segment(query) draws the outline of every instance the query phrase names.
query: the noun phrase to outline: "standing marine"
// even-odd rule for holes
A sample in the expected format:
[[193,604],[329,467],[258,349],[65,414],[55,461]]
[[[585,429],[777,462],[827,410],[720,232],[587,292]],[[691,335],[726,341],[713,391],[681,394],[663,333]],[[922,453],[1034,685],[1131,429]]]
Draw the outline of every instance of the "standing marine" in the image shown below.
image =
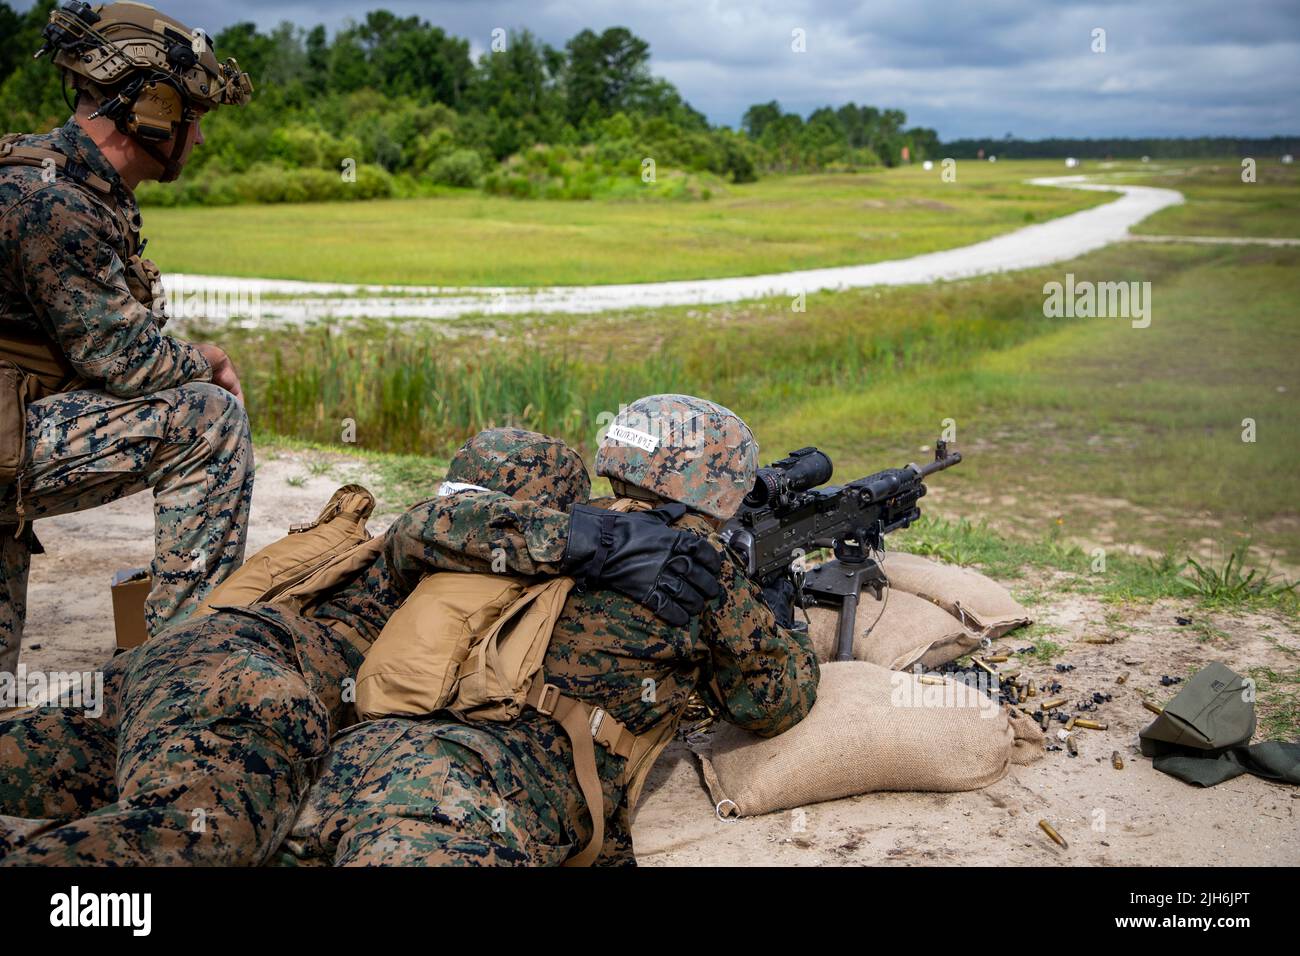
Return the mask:
[[95,7],[76,1],[52,12],[43,47],[75,92],[74,115],[59,129],[42,135],[6,135],[0,141],[0,672],[15,671],[22,637],[30,555],[42,552],[30,525],[37,518],[85,510],[146,489],[154,493],[156,530],[146,622],[151,635],[183,619],[243,558],[253,475],[252,447],[238,377],[222,348],[188,343],[162,333],[166,318],[158,269],[142,257],[141,218],[133,191],[143,180],[175,181],[201,137],[203,115],[221,105],[244,105],[251,97],[251,82],[233,60],[218,62],[207,35],[142,4],[120,2]]

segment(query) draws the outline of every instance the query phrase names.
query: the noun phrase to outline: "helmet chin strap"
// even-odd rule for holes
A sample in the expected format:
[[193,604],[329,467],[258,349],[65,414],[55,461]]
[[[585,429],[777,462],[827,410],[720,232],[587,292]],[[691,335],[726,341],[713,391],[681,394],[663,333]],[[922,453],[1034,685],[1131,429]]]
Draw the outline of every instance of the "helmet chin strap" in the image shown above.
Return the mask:
[[154,145],[138,137],[133,137],[135,141],[146,153],[163,167],[163,172],[158,178],[158,182],[169,183],[178,179],[183,167],[181,161],[188,139],[191,123],[187,121],[178,122],[174,140],[175,144],[170,157]]
[[665,499],[653,493],[629,484],[618,478],[610,478],[611,487],[618,497],[629,498],[653,504],[662,504],[667,503]]

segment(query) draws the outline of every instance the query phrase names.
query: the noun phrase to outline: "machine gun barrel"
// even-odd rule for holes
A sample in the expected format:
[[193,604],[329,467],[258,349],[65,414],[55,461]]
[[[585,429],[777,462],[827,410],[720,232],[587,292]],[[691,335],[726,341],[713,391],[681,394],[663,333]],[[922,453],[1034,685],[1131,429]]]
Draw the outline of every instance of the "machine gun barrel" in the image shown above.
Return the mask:
[[919,468],[920,477],[924,478],[929,475],[949,468],[961,462],[963,457],[960,452],[953,451],[949,453],[946,441],[941,440],[936,443],[936,456],[934,460]]
[[898,469],[889,469],[851,482],[850,486],[863,496],[865,501],[872,502],[885,500],[893,497],[910,485],[914,485],[929,475],[956,465],[963,459],[959,452],[949,452],[946,441],[939,440],[936,445],[936,455],[934,460],[920,467],[914,463]]

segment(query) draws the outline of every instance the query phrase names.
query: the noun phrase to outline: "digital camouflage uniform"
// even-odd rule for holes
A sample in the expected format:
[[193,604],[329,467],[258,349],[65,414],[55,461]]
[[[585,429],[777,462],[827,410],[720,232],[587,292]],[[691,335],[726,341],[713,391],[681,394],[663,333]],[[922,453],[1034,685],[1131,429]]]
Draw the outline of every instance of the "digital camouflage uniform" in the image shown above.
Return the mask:
[[79,818],[117,799],[115,772],[121,691],[130,653],[116,655],[103,669],[102,705],[98,717],[91,717],[87,710],[68,707],[40,707],[0,719],[0,859],[13,849],[22,837],[49,827],[54,821]]
[[[117,800],[76,821],[11,825],[11,850],[0,863],[262,863],[272,854],[291,824],[332,733],[353,719],[338,690],[360,665],[359,652],[327,625],[339,620],[369,643],[426,573],[450,570],[485,572],[503,555],[508,573],[555,575],[565,555],[568,518],[563,513],[494,493],[461,493],[424,503],[402,516],[387,533],[381,556],[364,575],[303,618],[266,605],[226,610],[167,632],[136,650],[123,686],[116,777]],[[378,721],[334,739],[338,755],[314,789],[281,857],[309,862],[561,862],[590,836],[590,821],[570,766],[569,743],[552,720],[531,713],[514,725],[463,724],[452,721]],[[803,717],[815,694],[816,664],[809,647],[776,628],[752,585],[729,563],[723,569],[729,593],[702,621],[678,630],[612,593],[588,592],[566,609],[546,666],[548,679],[576,698],[602,701],[634,731],[681,707],[699,678],[715,683],[726,715],[762,733],[776,733]],[[612,823],[604,860],[632,860],[624,794],[614,783],[621,761],[598,753]],[[0,771],[0,815],[21,804],[30,815],[53,816],[28,796],[40,773],[27,766],[19,773]],[[372,758],[412,751],[419,756],[385,765]],[[541,498],[544,490],[531,481],[515,486]],[[699,517],[681,522],[705,530]]]
[[[111,777],[97,788],[63,768],[59,743],[76,724],[75,710],[44,708],[0,722],[0,734],[24,737],[51,727],[65,733],[43,741],[36,760],[13,766],[0,760],[0,814],[48,817],[44,826],[10,824],[11,845],[0,865],[245,865],[260,862],[259,847],[274,847],[282,838],[327,746],[332,729],[350,719],[340,674],[359,668],[362,655],[324,625],[268,603],[232,608],[171,628],[120,659],[127,661],[121,687]],[[82,788],[76,799],[48,792],[71,781]],[[75,805],[71,820],[59,811]]]
[[[175,864],[237,865],[262,863],[283,840],[334,732],[356,720],[347,690],[362,661],[361,648],[377,630],[355,643],[328,625],[336,617],[362,620],[376,605],[366,577],[353,583],[310,619],[273,604],[221,609],[206,617],[171,628],[111,662],[105,670],[105,711],[93,721],[76,709],[45,707],[0,719],[0,865]],[[488,567],[494,544],[484,530],[522,504],[496,492],[437,499],[420,507],[418,520],[397,522],[384,557],[427,549],[391,540],[430,527],[451,528],[430,551],[434,568]],[[581,461],[559,442],[512,430],[494,440],[517,454],[515,462],[498,465],[500,487],[567,507],[572,499],[546,493],[533,476],[554,470],[585,497],[589,487]],[[545,542],[510,571],[531,572],[541,561],[554,568],[564,553],[567,516],[529,504],[527,513]],[[405,598],[392,589],[378,595],[385,617]],[[502,457],[475,439],[469,450],[480,462]],[[459,455],[450,476],[464,479]]]
[[[558,865],[581,849],[592,836],[591,819],[574,770],[571,743],[555,720],[527,708],[512,722],[387,718],[356,725],[339,736],[284,849],[280,862],[331,862],[337,865]],[[724,719],[767,737],[798,724],[814,703],[819,672],[807,635],[779,627],[757,588],[730,557],[723,556],[720,599],[687,627],[672,627],[640,605],[612,591],[572,591],[557,622],[543,666],[544,679],[563,694],[602,708],[636,735],[680,718],[693,691],[699,691]],[[442,514],[414,509],[360,590],[367,603],[333,612],[373,636],[424,574],[449,564],[441,542],[464,537]],[[697,502],[716,516],[733,514],[752,481],[758,450],[745,428],[710,452],[648,462],[675,477],[651,476],[645,460],[621,473]],[[624,759],[595,748],[605,802],[605,841],[597,864],[634,864],[628,795],[621,781]],[[526,567],[534,539],[545,540],[545,525],[512,519],[494,522],[496,544]],[[691,411],[729,411],[685,396],[667,396],[674,410],[689,410],[674,426],[692,432]],[[688,513],[674,525],[708,537],[714,529],[703,516]],[[668,404],[653,398],[632,407],[633,412]]]
[[[66,172],[21,165],[0,167],[0,326],[47,337],[65,357],[78,388],[30,402],[26,414],[27,463],[19,485],[0,488],[0,538],[0,670],[14,670],[21,641],[32,536],[14,537],[20,502],[27,520],[88,509],[149,488],[155,499],[155,557],[151,567],[153,586],[145,605],[150,634],[187,617],[211,588],[242,562],[254,471],[248,423],[244,409],[230,393],[210,383],[211,369],[197,348],[161,333],[165,315],[151,304],[152,291],[127,264],[138,251],[140,218],[135,200],[112,166],[74,119],[53,133],[21,138],[19,145],[55,150],[72,160]],[[79,183],[76,175],[88,172],[112,187],[107,195]]]
[[[507,723],[387,718],[360,724],[340,734],[285,847],[282,861],[332,862],[337,865],[560,864],[584,845],[593,831],[573,766],[571,744],[555,720],[527,708],[517,720]],[[564,694],[601,707],[635,734],[681,715],[693,690],[700,691],[724,719],[768,737],[790,728],[806,715],[815,698],[819,667],[806,636],[779,628],[757,589],[734,562],[724,556],[721,601],[688,628],[674,628],[630,600],[610,591],[571,592],[557,624],[542,668],[547,680]],[[633,864],[629,805],[620,778],[624,760],[596,747],[597,763],[605,796],[606,840],[597,864]],[[407,553],[389,556],[402,568],[440,560],[436,551],[411,552],[411,544],[440,537],[437,531],[422,538],[402,537]],[[707,534],[712,530],[700,516],[688,515],[675,525]],[[366,593],[385,593],[377,578],[387,569],[377,563]]]

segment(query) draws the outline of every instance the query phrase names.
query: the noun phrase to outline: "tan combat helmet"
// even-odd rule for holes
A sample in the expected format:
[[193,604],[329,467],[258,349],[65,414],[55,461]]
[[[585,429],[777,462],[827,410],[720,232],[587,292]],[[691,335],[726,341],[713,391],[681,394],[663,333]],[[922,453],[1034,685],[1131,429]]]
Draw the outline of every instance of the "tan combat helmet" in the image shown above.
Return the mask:
[[598,474],[610,478],[616,493],[628,497],[650,497],[684,504],[695,510],[723,520],[733,517],[755,481],[758,465],[758,445],[747,425],[729,409],[703,399],[683,395],[667,394],[644,397],[623,408],[606,432],[594,463]]
[[[136,139],[147,152],[164,165],[163,182],[177,178],[188,125],[197,119],[199,113],[223,105],[244,105],[251,99],[252,83],[233,58],[218,62],[210,38],[201,30],[193,29],[147,5],[122,1],[93,7],[86,2],[73,2],[51,12],[50,20],[43,32],[45,43],[37,56],[52,52],[54,63],[73,78],[78,90],[102,99],[95,115],[112,118],[123,133]],[[157,149],[157,145],[175,137],[176,147],[170,158]]]

